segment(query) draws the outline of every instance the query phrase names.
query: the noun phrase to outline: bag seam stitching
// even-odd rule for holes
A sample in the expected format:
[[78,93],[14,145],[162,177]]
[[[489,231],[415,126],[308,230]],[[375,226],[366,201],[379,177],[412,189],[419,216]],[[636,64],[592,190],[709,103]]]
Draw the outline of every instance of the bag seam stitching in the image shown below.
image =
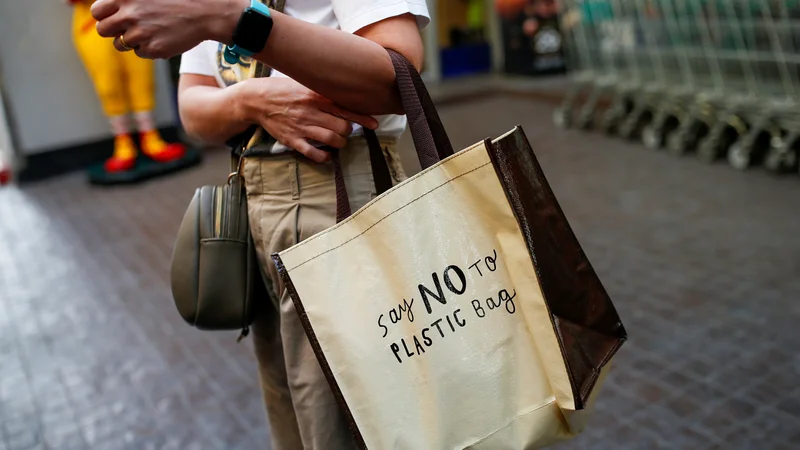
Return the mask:
[[200,239],[201,244],[202,243],[223,242],[227,242],[243,244],[247,244],[247,240],[236,239],[230,238],[217,237],[213,238],[204,238]]
[[[200,282],[200,274],[202,263],[202,252],[199,244],[197,247],[197,259],[196,257],[197,265],[196,269],[198,283],[197,281],[196,285],[195,312],[194,317],[191,323],[192,327],[197,325],[200,314],[201,301]],[[198,206],[196,214],[196,230],[198,237],[201,233],[202,225],[201,221],[202,221],[201,207],[202,203],[202,188],[198,188]]]
[[[297,244],[299,246],[303,246],[328,234],[328,233],[361,214],[364,210],[362,209],[349,216],[346,220],[317,235]],[[472,150],[480,147],[481,142],[470,148],[464,150],[446,159],[448,162],[456,159],[460,157],[471,153]],[[415,177],[419,177],[424,174],[431,172],[441,166],[437,165],[434,165],[418,173]],[[390,193],[399,186],[399,184],[394,186],[383,194],[384,197],[380,197],[374,204],[377,204],[383,198],[389,197],[386,194]],[[445,183],[445,184],[455,179],[456,178],[452,178]],[[460,176],[467,174],[463,173]]]
[[294,270],[328,253],[344,246],[361,236],[391,216],[396,213],[431,193],[449,184],[453,181],[464,176],[481,169],[492,164],[491,162],[488,162],[456,176],[441,184],[427,191],[386,215],[356,235],[342,243],[296,265],[286,270]]

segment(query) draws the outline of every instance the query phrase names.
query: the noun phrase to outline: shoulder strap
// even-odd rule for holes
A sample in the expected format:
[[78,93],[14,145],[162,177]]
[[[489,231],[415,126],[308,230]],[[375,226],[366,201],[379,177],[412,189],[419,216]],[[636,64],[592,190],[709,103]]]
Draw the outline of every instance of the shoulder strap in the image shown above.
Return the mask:
[[[265,131],[259,127],[252,127],[245,132],[250,135],[249,139],[242,139],[240,142],[244,143],[243,147],[239,154],[244,154],[244,148],[248,148],[261,140]],[[258,78],[270,77],[272,68],[259,61],[253,61],[256,65],[255,70],[255,76]],[[263,3],[272,5],[270,7],[274,10],[282,13],[285,7],[286,0],[259,0]]]

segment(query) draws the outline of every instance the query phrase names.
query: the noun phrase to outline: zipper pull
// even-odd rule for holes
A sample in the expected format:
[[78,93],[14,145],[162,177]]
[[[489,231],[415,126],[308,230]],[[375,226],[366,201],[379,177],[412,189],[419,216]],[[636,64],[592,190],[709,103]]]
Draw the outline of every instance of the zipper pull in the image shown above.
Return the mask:
[[241,342],[241,341],[249,335],[249,326],[245,326],[242,330],[241,334],[240,335],[237,339],[237,343]]

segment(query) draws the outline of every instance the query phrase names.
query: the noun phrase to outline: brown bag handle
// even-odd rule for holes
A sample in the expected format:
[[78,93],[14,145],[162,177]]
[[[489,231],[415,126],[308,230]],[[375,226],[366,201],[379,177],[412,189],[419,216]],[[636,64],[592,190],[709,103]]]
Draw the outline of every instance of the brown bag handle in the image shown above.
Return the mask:
[[[416,68],[401,54],[391,49],[387,49],[394,67],[402,104],[407,117],[418,158],[422,169],[426,169],[455,153],[433,102]],[[368,145],[376,191],[379,195],[392,187],[391,176],[377,136],[373,130],[363,129]],[[333,151],[337,204],[337,224],[352,214],[337,151]]]
[[[371,165],[376,193],[379,195],[391,188],[393,184],[386,160],[378,138],[373,130],[364,129],[364,135],[368,145]],[[336,213],[338,223],[350,216],[352,213],[347,192],[342,169],[340,161],[338,149],[329,149],[333,155],[334,175],[335,179],[337,208]]]
[[432,100],[416,68],[401,54],[391,49],[387,49],[395,69],[397,82],[403,107],[406,114],[421,167],[425,169],[454,154],[452,146]]

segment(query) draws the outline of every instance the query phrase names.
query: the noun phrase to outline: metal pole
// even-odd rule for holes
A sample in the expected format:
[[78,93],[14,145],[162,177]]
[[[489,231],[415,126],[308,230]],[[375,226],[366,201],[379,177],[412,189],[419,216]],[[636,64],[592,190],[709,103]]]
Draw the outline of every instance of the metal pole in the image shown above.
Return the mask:
[[430,22],[423,32],[423,36],[425,41],[425,68],[422,77],[427,82],[439,82],[442,77],[439,42],[438,37],[438,0],[427,0]]

